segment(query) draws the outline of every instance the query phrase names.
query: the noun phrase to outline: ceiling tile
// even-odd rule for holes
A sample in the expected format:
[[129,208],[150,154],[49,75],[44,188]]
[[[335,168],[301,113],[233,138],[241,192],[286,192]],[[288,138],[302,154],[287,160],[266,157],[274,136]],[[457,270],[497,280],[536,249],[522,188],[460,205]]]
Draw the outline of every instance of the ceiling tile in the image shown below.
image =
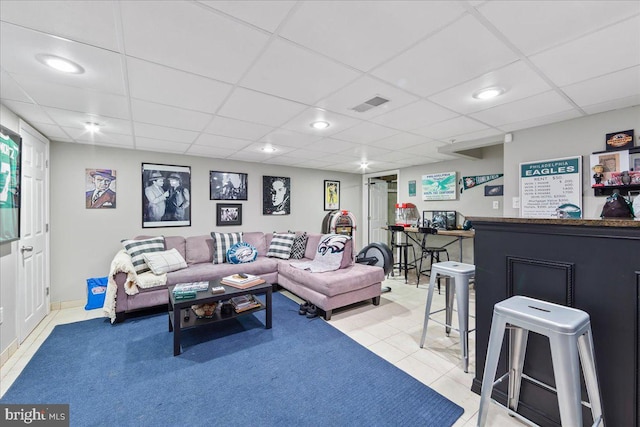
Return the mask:
[[190,148],[184,153],[188,155],[200,156],[204,156],[216,158],[226,158],[234,153],[238,150],[227,148],[221,148],[217,147],[197,145],[195,144],[188,147]]
[[64,128],[70,127],[83,130],[86,122],[94,122],[99,123],[102,129],[107,132],[112,133],[130,135],[132,134],[131,121],[114,118],[93,115],[81,112],[51,108],[43,108],[43,111],[60,126]]
[[287,1],[281,0],[277,1],[251,0],[236,1],[238,0],[228,1],[216,0],[214,1],[199,1],[207,6],[218,10],[270,32],[274,32],[296,3],[295,1]]
[[[122,64],[120,55],[114,52],[71,41],[18,27],[10,24],[0,23],[0,62],[5,71],[27,75],[47,82],[122,95],[125,93],[123,82]],[[46,54],[59,56],[73,61],[84,68],[84,74],[70,74],[59,72],[40,63],[35,57],[39,54]]]
[[2,104],[7,107],[16,114],[21,117],[26,118],[30,121],[49,124],[56,124],[43,109],[35,104],[2,99]]
[[373,70],[372,74],[400,87],[423,96],[428,96],[495,69],[517,60],[517,56],[474,18],[467,15],[436,34],[383,65]]
[[262,32],[220,15],[206,8],[190,2],[170,1],[130,1],[121,3],[124,40],[127,55],[136,57],[202,75],[234,83],[241,77],[268,40],[268,36]]
[[42,134],[47,136],[47,138],[58,141],[63,140],[71,140],[70,135],[66,133],[63,129],[58,126],[45,123],[30,122],[30,124]]
[[568,102],[554,91],[550,91],[529,98],[498,106],[469,115],[476,119],[494,126],[500,126],[511,123],[515,123],[569,110],[574,109]]
[[281,36],[361,70],[366,71],[390,57],[399,53],[423,37],[449,23],[463,12],[461,6],[454,2],[438,1],[421,2],[409,1],[396,2],[380,1],[360,1],[324,2],[315,1],[302,3],[280,32]]
[[184,154],[190,146],[189,144],[184,144],[178,143],[174,141],[167,141],[149,138],[136,137],[136,149],[173,153],[177,153]]
[[452,137],[447,140],[439,139],[443,142],[450,142],[453,138],[455,141],[455,143],[478,140],[490,137],[499,136],[498,140],[502,141],[504,132],[500,130],[492,128],[487,129],[456,135],[452,135]]
[[394,149],[403,149],[414,146],[417,144],[430,142],[429,138],[422,136],[410,133],[402,132],[389,137],[385,138],[369,143],[369,145],[373,146],[382,147],[391,147]]
[[627,69],[584,81],[576,84],[567,86],[562,89],[572,100],[581,107],[596,104],[630,96],[640,94],[640,66],[636,66]]
[[273,127],[258,124],[234,119],[218,116],[216,116],[210,124],[205,128],[204,132],[217,135],[241,138],[251,140],[256,140],[273,130]]
[[318,157],[322,156],[319,153],[330,153],[343,152],[360,146],[360,144],[353,143],[335,139],[331,138],[324,138],[306,147],[308,150],[318,152],[318,156]]
[[484,16],[503,34],[526,55],[530,55],[560,44],[565,43],[591,32],[595,29],[610,26],[618,21],[640,13],[640,3],[636,1],[556,1],[488,1],[479,8],[480,13]]
[[640,105],[640,95],[633,95],[623,98],[619,98],[614,100],[593,104],[583,107],[583,110],[588,114],[595,114],[603,112],[608,111],[630,107]]
[[307,106],[280,98],[241,88],[237,88],[218,112],[220,115],[236,119],[253,122],[264,125],[275,127],[279,126],[304,110]]
[[399,133],[400,131],[369,122],[363,122],[333,135],[334,138],[346,141],[361,143],[367,143],[385,138]]
[[134,129],[136,137],[140,137],[185,143],[192,143],[199,134],[195,132],[155,125],[140,123],[134,123]]
[[460,116],[451,119],[413,130],[412,132],[434,139],[448,139],[453,136],[481,130],[489,128],[487,126],[477,121],[467,117]]
[[226,98],[232,89],[231,85],[193,74],[154,64],[133,58],[127,58],[127,65],[130,93],[133,98],[204,112],[214,113]]
[[458,114],[427,101],[422,100],[394,110],[382,116],[374,117],[371,121],[391,128],[408,131],[414,129],[419,128],[457,116]]
[[321,139],[321,136],[296,132],[285,129],[277,129],[260,139],[260,142],[268,143],[274,145],[280,145],[299,148],[312,144]]
[[148,123],[180,129],[198,131],[202,129],[209,123],[213,116],[208,114],[139,100],[133,99],[131,104],[133,115],[133,119],[138,122]]
[[207,134],[201,134],[195,141],[196,145],[213,147],[222,148],[231,148],[236,151],[242,149],[251,145],[251,142],[246,140],[215,135]]
[[107,133],[103,132],[91,133],[86,130],[66,127],[63,130],[77,142],[113,146],[122,146],[130,148],[133,148],[133,137],[130,135],[126,135],[114,133]]
[[[419,98],[379,80],[366,75],[329,96],[317,102],[316,106],[343,114],[351,116],[358,119],[367,120],[418,100]],[[356,112],[353,108],[375,97],[381,97],[390,101],[364,112]]]
[[21,102],[32,103],[33,101],[18,85],[14,79],[7,73],[3,71],[0,71],[0,99],[12,100]]
[[[429,97],[430,101],[453,110],[462,114],[472,113],[534,95],[550,90],[551,88],[541,77],[522,61],[518,61],[474,79]],[[500,87],[504,89],[505,93],[495,98],[484,100],[474,98],[473,94],[477,91],[489,87]]]
[[[333,112],[315,108],[309,108],[294,118],[282,125],[283,128],[297,132],[319,136],[319,137],[330,136],[334,134],[347,129],[361,122],[360,121],[348,116],[338,114]],[[325,121],[331,124],[329,127],[321,130],[315,129],[310,124],[316,121]]]
[[0,15],[3,21],[12,23],[29,28],[77,41],[115,51],[119,50],[116,33],[114,2],[104,1],[30,1],[23,0],[19,1],[0,1]]
[[275,39],[267,48],[240,83],[244,87],[305,103],[311,104],[335,91],[339,87],[344,86],[357,78],[359,74],[351,69],[286,41]]
[[575,118],[582,117],[581,113],[574,109],[553,113],[539,116],[503,125],[499,127],[507,132],[519,130],[553,123],[568,120]]
[[640,64],[640,15],[626,21],[590,34],[584,37],[538,54],[531,57],[532,62],[553,81],[559,86],[564,86],[608,73]]

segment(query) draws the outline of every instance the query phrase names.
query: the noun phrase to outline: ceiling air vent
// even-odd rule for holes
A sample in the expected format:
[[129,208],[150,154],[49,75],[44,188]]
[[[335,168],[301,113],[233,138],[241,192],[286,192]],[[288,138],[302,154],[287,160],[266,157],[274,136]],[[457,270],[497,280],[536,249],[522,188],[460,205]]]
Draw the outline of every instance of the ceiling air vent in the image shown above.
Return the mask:
[[359,105],[358,105],[351,109],[357,112],[365,112],[373,108],[383,104],[387,102],[389,102],[389,100],[378,96],[375,97],[370,99]]

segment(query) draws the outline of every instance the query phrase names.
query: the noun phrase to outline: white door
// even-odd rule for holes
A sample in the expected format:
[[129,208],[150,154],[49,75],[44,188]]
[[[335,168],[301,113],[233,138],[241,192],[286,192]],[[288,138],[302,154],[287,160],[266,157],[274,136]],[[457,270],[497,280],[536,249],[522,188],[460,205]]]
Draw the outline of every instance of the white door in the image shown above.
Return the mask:
[[388,183],[383,180],[370,178],[368,187],[369,189],[369,243],[378,242],[388,243],[388,231],[381,228],[388,224]]
[[48,177],[49,142],[30,126],[20,121],[20,134],[22,138],[21,185],[21,203],[20,224],[21,232],[19,244],[19,264],[17,297],[18,333],[19,342],[22,343],[49,311],[49,243],[48,220],[49,216]]

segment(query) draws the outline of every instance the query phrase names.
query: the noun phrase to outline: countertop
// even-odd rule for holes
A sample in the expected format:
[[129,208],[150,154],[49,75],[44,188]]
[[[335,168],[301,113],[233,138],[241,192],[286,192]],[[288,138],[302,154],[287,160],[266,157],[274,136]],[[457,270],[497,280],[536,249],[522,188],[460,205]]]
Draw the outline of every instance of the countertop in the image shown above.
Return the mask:
[[526,224],[557,225],[570,226],[614,227],[640,227],[640,220],[622,219],[614,219],[610,218],[606,219],[550,219],[528,218],[491,217],[467,217],[472,223],[481,222],[503,223]]

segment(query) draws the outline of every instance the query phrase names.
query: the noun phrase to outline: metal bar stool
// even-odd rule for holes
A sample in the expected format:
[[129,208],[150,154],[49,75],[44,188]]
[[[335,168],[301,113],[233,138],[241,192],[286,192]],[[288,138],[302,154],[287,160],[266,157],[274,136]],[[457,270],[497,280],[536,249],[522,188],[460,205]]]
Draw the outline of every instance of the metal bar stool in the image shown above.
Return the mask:
[[[440,254],[445,253],[448,261],[450,260],[447,249],[444,247],[427,246],[427,236],[437,234],[437,229],[428,227],[419,227],[418,231],[423,234],[423,237],[421,245],[421,254],[418,272],[418,276],[416,286],[417,288],[419,286],[420,276],[424,273],[429,276],[431,275],[431,266],[437,262],[441,262]],[[423,270],[423,259],[427,257],[430,258],[429,268]],[[438,279],[438,293],[440,293],[440,282]]]
[[[583,311],[573,308],[521,296],[515,296],[495,304],[483,378],[477,426],[485,426],[492,390],[494,385],[508,378],[508,410],[510,414],[525,420],[517,411],[522,376],[557,393],[562,427],[583,427],[580,379],[580,364],[583,371],[593,419],[593,426],[604,425],[601,400],[597,376],[592,336],[589,315]],[[523,368],[529,331],[549,337],[556,389],[530,377],[523,373]],[[510,351],[508,372],[494,382],[505,330],[510,329]]]
[[[408,280],[408,270],[413,269],[417,270],[416,263],[416,255],[414,246],[407,241],[401,243],[401,237],[396,240],[397,233],[404,234],[404,226],[400,225],[389,225],[388,229],[391,233],[391,248],[394,255],[399,248],[398,262],[393,264],[391,272],[392,278],[394,274],[393,272],[397,265],[397,267],[400,273],[404,270],[405,282],[406,284]],[[413,255],[413,261],[409,262],[408,258],[409,248],[411,248]]]
[[[426,336],[428,323],[429,319],[446,327],[446,333],[448,336],[452,328],[460,333],[461,352],[463,361],[464,373],[468,372],[469,352],[468,334],[476,329],[469,330],[468,324],[469,314],[469,281],[475,274],[475,266],[454,261],[447,261],[434,264],[431,267],[431,274],[427,302],[425,310],[425,317],[420,345],[423,348]],[[447,278],[445,283],[447,299],[446,308],[431,312],[431,306],[436,282],[440,275]],[[454,294],[457,294],[457,303],[458,323],[459,329],[453,328],[452,323],[452,317]],[[446,321],[443,323],[431,318],[431,315],[442,311],[446,309]],[[453,279],[453,289],[450,288],[451,281],[449,278]]]

